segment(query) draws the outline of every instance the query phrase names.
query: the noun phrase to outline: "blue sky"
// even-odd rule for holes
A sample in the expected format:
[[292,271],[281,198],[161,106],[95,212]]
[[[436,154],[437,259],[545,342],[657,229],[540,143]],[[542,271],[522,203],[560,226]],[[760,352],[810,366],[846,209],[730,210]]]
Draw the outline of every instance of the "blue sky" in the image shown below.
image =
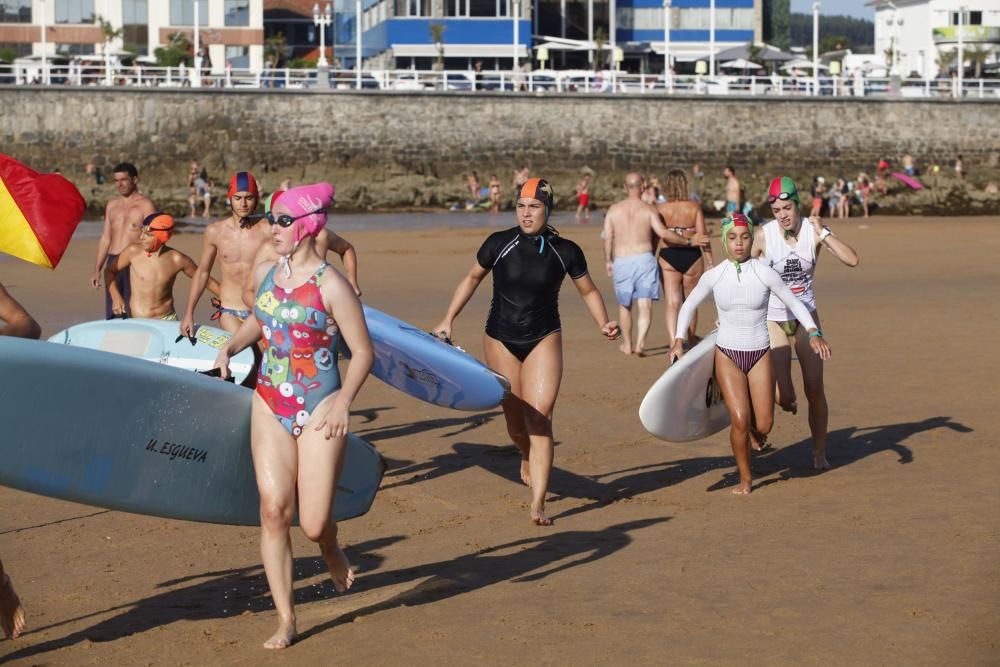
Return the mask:
[[[844,15],[872,20],[874,19],[874,9],[866,6],[868,0],[821,0],[820,15]],[[795,13],[812,13],[812,0],[791,0],[791,11]]]

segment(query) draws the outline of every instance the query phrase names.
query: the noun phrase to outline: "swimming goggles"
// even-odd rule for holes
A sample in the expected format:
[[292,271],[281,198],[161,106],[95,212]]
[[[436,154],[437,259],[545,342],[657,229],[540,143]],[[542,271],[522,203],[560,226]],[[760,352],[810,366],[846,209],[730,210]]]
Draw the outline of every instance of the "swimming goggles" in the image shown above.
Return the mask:
[[290,227],[296,220],[318,213],[322,213],[325,209],[322,208],[293,217],[286,214],[283,214],[275,218],[272,212],[268,211],[265,216],[271,226],[278,225],[284,228]]
[[767,199],[769,204],[773,204],[775,201],[779,200],[786,201],[784,200],[794,199],[794,194],[786,192],[782,192],[777,195],[769,195]]

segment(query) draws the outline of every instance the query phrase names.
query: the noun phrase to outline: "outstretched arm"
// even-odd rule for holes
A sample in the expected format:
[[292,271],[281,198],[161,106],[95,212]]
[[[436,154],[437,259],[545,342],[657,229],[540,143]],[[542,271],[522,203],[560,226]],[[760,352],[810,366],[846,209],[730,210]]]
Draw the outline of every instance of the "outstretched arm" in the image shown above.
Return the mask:
[[460,281],[454,293],[444,318],[433,330],[434,334],[447,339],[451,339],[453,321],[461,312],[489,271],[481,266],[478,261],[474,261],[469,273]]
[[610,321],[603,298],[589,274],[585,274],[572,280],[592,317],[608,340],[615,340],[620,336],[620,330],[617,321]]
[[112,312],[116,315],[122,315],[126,313],[126,305],[123,296],[119,290],[115,281],[117,273],[127,268],[130,264],[132,254],[132,246],[128,246],[118,257],[116,261],[110,264],[105,268],[104,273],[105,283],[112,301]]
[[[201,257],[195,272],[191,277],[192,282],[190,287],[184,314],[180,326],[180,333],[189,336],[193,336],[193,326],[194,312],[198,302],[206,287],[212,279],[210,274],[217,254],[217,247],[215,243],[215,228],[210,225],[205,232]],[[212,293],[218,294],[217,287]]]
[[0,336],[9,336],[38,339],[41,333],[41,329],[39,325],[23,307],[0,284]]

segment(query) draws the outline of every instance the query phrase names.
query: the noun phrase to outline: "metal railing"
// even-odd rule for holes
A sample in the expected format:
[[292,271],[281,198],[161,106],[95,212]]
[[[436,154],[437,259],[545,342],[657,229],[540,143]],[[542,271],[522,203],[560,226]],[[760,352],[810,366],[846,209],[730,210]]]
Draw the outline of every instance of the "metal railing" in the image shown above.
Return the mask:
[[[955,79],[893,79],[881,77],[781,76],[730,76],[676,75],[666,78],[661,74],[634,74],[572,70],[566,71],[545,70],[529,72],[449,70],[372,70],[359,73],[354,70],[326,70],[326,81],[321,80],[322,70],[289,68],[257,70],[227,68],[224,72],[195,71],[186,67],[103,67],[71,65],[0,65],[0,84],[31,85],[234,88],[295,90],[319,88],[350,90],[443,91],[480,91],[544,93],[549,92],[601,95],[623,94],[662,95],[682,94],[687,95],[811,96],[840,97],[896,96],[912,98],[958,98],[958,83]],[[1000,79],[965,79],[962,83],[962,98],[1000,100]]]

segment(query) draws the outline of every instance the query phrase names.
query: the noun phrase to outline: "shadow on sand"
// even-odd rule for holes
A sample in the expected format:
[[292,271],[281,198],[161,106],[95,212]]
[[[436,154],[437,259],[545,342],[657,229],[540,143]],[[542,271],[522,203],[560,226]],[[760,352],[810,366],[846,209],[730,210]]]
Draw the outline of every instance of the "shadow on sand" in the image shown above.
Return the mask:
[[[380,572],[360,578],[357,586],[368,591],[420,580],[413,588],[381,602],[363,607],[309,629],[299,637],[299,642],[356,619],[398,607],[429,604],[506,581],[519,583],[536,581],[565,570],[602,559],[624,548],[632,542],[631,532],[668,521],[669,516],[622,523],[599,530],[551,532],[483,549],[470,554],[401,570]],[[254,613],[274,609],[260,565],[219,572],[210,572],[161,583],[158,587],[176,586],[196,582],[183,587],[82,617],[69,619],[33,630],[23,636],[29,641],[32,634],[112,612],[120,614],[66,636],[23,648],[0,658],[0,663],[30,658],[86,641],[103,642],[149,631],[178,621],[229,618],[249,611]],[[366,572],[376,570],[384,558],[376,551],[406,538],[398,536],[363,543],[347,549],[349,557]],[[296,605],[329,599],[337,594],[326,578],[322,583],[298,588],[295,593]],[[326,570],[320,558],[297,558],[294,565],[295,579],[299,580],[321,574]]]

